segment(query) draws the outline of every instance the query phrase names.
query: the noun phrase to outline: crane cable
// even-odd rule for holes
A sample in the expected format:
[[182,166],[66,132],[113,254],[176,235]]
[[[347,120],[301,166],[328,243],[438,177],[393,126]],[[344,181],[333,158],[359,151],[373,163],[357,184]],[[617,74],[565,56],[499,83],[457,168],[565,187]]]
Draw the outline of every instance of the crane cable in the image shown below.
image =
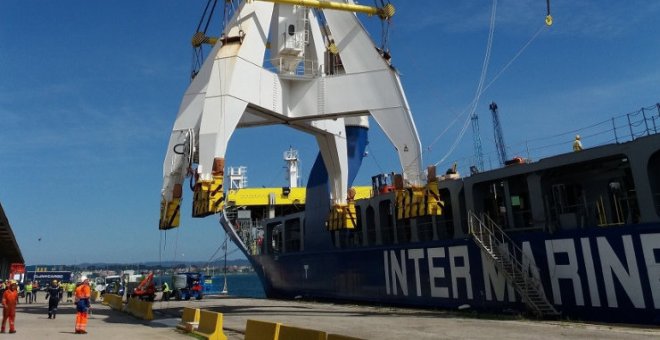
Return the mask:
[[493,0],[492,8],[491,10],[490,25],[486,50],[482,65],[482,69],[475,97],[472,102],[470,113],[467,118],[458,136],[447,152],[435,165],[436,166],[444,161],[455,149],[467,130],[472,116],[476,110],[480,98],[484,90],[484,85],[485,79],[488,69],[492,47],[495,26],[495,22],[497,6],[497,0]]
[[[539,28],[533,35],[518,51],[509,61],[505,66],[501,68],[495,76],[484,86],[482,91],[485,91],[490,88],[493,84],[522,54],[540,34],[548,26],[547,22]],[[453,119],[437,137],[426,147],[427,151],[430,151],[432,148],[440,139],[458,120],[461,116],[467,112],[470,107],[474,105],[474,100],[473,100],[457,115]],[[436,165],[442,162],[447,156],[447,154],[442,160],[435,163]],[[467,121],[472,117],[468,116]]]
[[[391,20],[391,17],[381,20],[381,44],[380,48],[383,53],[389,54],[389,36]],[[374,1],[375,6],[378,7],[378,3],[380,3],[380,8],[384,8],[389,5],[391,5],[390,1],[388,0],[387,3],[384,0]]]

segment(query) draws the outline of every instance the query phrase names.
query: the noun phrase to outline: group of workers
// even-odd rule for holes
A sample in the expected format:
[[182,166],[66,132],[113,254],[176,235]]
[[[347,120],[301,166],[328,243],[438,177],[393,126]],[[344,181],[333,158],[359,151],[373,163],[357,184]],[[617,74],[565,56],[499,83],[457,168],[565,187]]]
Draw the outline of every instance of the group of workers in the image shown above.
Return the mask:
[[[58,305],[63,296],[64,291],[67,290],[67,301],[69,301],[75,291],[76,316],[75,329],[75,334],[87,334],[86,328],[89,310],[91,306],[91,293],[92,289],[87,278],[83,277],[81,282],[77,285],[70,283],[61,283],[56,280],[52,281],[46,290],[46,297],[48,301],[48,319],[56,319]],[[9,333],[16,333],[15,323],[16,307],[18,303],[19,295],[18,283],[15,281],[2,282],[0,279],[0,293],[2,300],[3,315],[0,333],[6,333],[6,322],[9,321]],[[28,301],[28,292],[30,296],[29,301],[32,302],[35,290],[34,282],[29,282],[24,288],[26,295],[26,304]]]

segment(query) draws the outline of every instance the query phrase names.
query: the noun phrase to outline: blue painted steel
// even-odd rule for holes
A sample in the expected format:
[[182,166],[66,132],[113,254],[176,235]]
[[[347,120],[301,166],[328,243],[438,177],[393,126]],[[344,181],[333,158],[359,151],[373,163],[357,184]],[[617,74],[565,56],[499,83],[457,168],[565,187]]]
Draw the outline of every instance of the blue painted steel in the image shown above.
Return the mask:
[[[368,128],[356,126],[346,126],[348,166],[349,173],[348,176],[348,184],[349,188],[353,184],[361,165],[368,143]],[[307,188],[315,187],[321,185],[327,185],[328,181],[328,174],[323,161],[321,154],[319,153],[312,167],[309,178]]]

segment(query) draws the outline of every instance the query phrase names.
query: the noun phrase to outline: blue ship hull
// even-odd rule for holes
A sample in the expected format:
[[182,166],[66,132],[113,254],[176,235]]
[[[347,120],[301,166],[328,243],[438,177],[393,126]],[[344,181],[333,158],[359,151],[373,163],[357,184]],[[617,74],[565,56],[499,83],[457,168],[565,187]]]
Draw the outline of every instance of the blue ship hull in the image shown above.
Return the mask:
[[521,284],[507,280],[507,267],[495,262],[496,256],[481,248],[469,229],[468,215],[475,211],[494,218],[521,252],[515,256],[526,275],[536,277],[543,287],[539,293],[564,319],[660,325],[660,179],[660,134],[625,143],[608,145],[472,175],[468,178],[441,180],[438,185],[444,202],[443,215],[400,218],[395,213],[395,193],[376,194],[370,199],[356,203],[358,225],[355,230],[329,231],[325,227],[330,203],[325,170],[320,162],[314,167],[308,185],[305,212],[265,220],[261,226],[265,240],[259,248],[242,247],[261,279],[266,296],[276,298],[302,298],[456,310],[466,309],[502,313],[530,311],[531,295],[521,296]]
[[[251,257],[262,280],[268,297],[279,298],[292,298],[301,296],[306,298],[365,302],[379,304],[453,309],[466,308],[493,312],[522,311],[526,308],[511,286],[470,238],[408,245],[351,249],[323,252],[308,252],[275,256],[266,255]],[[540,232],[511,236],[524,250],[530,252],[539,271],[545,293],[562,316],[572,319],[630,323],[660,324],[660,224],[649,224],[610,229],[600,228],[561,232],[549,236]]]

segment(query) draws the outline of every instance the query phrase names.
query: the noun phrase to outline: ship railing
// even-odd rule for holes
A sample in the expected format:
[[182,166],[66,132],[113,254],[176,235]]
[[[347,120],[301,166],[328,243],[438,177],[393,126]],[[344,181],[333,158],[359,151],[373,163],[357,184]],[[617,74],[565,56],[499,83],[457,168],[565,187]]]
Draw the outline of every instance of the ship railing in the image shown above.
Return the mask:
[[559,315],[555,308],[550,304],[545,295],[543,287],[539,277],[539,270],[517,244],[486,214],[481,214],[481,218],[477,216],[473,211],[468,212],[470,233],[481,247],[491,257],[508,280],[512,283],[516,290],[522,297],[525,304],[532,308],[535,313],[540,316],[547,315]]
[[233,221],[228,217],[228,214],[231,214],[226,207],[225,207],[220,215],[219,221],[221,226],[227,233],[232,240],[236,244],[239,249],[244,252],[244,254],[248,252],[248,249],[240,236],[238,235],[236,227],[233,225]]
[[[587,126],[556,134],[528,139],[518,145],[506,145],[507,154],[523,157],[529,162],[560,154],[573,152],[573,144],[576,135],[580,135],[584,149],[615,143],[618,144],[636,140],[636,139],[660,133],[660,102],[628,113],[621,114]],[[483,153],[483,169],[476,169],[480,172],[501,168],[497,152]],[[460,169],[462,173],[471,173],[470,167],[477,163],[474,156],[457,159],[448,159],[445,164],[457,163],[462,165]]]

